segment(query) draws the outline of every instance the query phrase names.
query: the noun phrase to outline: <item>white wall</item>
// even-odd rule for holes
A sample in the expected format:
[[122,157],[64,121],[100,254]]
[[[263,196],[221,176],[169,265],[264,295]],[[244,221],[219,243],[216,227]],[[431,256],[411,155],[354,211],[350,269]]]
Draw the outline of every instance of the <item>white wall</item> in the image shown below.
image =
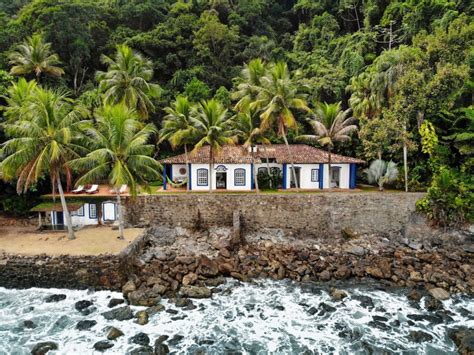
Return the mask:
[[[216,167],[222,165],[226,167],[227,179],[226,183],[227,187],[227,190],[239,191],[247,190],[251,190],[251,164],[217,164],[217,163],[213,165],[212,174],[212,188],[216,190]],[[191,178],[192,182],[191,186],[191,190],[196,191],[204,191],[209,190],[209,186],[197,186],[197,169],[204,169],[209,170],[209,164],[191,164]],[[234,186],[234,171],[239,168],[245,169],[245,186]]]
[[[320,169],[320,164],[294,164],[295,168],[300,167],[301,168],[300,177],[300,188],[305,189],[319,189],[319,182],[311,182],[311,169]],[[331,164],[332,167],[340,167],[340,188],[349,189],[350,173],[350,164]],[[329,169],[328,164],[323,164],[323,168],[324,182],[323,188],[329,188]],[[286,183],[287,188],[289,188],[292,174],[291,168],[291,164],[287,164]]]
[[175,179],[186,179],[186,172],[183,174],[179,171],[184,168],[187,172],[187,168],[185,164],[172,164],[172,175],[171,179],[175,181],[177,180]]
[[[78,210],[71,213],[71,221],[73,226],[94,225],[98,224],[98,219],[99,211],[97,210],[96,214],[96,218],[90,218],[90,208],[91,204],[85,203],[83,206],[83,214],[79,215],[77,214],[82,211]],[[107,201],[102,204],[103,205],[99,204],[99,208],[102,208],[102,219],[104,222],[111,221],[115,221],[117,215],[115,206],[115,202],[111,201]],[[57,212],[51,212],[51,221],[52,225],[57,225]]]
[[102,220],[105,222],[115,221],[117,218],[117,210],[115,202],[111,201],[107,201],[102,204],[102,212],[103,210]]

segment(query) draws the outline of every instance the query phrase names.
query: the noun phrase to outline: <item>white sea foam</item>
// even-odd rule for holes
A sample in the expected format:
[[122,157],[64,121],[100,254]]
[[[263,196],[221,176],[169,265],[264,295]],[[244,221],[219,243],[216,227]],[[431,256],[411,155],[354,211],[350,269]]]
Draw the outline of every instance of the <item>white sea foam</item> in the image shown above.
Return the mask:
[[[372,285],[349,286],[345,288],[350,296],[339,302],[333,302],[326,291],[315,286],[307,287],[288,282],[263,281],[253,284],[240,284],[230,281],[222,287],[223,291],[210,299],[193,301],[197,308],[193,310],[182,310],[163,300],[164,307],[178,311],[177,315],[161,312],[151,317],[147,325],[141,326],[132,321],[107,321],[100,313],[109,310],[107,305],[111,297],[122,298],[122,294],[104,291],[95,292],[54,289],[9,290],[0,288],[0,354],[29,354],[36,342],[53,341],[59,344],[59,350],[49,354],[94,354],[93,344],[100,340],[106,340],[107,326],[115,326],[126,334],[114,341],[114,347],[107,350],[105,354],[124,354],[140,346],[129,343],[129,338],[140,332],[148,333],[152,346],[159,335],[183,335],[183,339],[175,345],[169,345],[172,353],[183,354],[194,353],[200,350],[209,354],[233,353],[256,354],[274,354],[329,353],[340,354],[394,352],[408,354],[432,353],[455,354],[457,349],[447,335],[447,329],[459,326],[474,327],[474,300],[466,297],[458,297],[444,302],[444,307],[449,315],[438,324],[423,320],[411,321],[408,315],[431,314],[423,308],[411,303],[401,292],[376,290]],[[86,316],[75,310],[74,305],[79,300],[92,300],[98,311]],[[409,335],[411,331],[421,331],[432,336],[432,341],[419,343],[411,341]],[[91,330],[81,331],[75,329],[77,322],[84,319],[94,319],[98,322]],[[66,299],[56,303],[47,303],[43,301],[46,296],[59,293],[66,294]],[[38,326],[34,329],[24,329],[23,320],[31,320]],[[369,296],[373,303],[364,305],[360,296]],[[379,323],[374,322],[374,316],[382,317]],[[144,307],[131,307],[136,311]]]

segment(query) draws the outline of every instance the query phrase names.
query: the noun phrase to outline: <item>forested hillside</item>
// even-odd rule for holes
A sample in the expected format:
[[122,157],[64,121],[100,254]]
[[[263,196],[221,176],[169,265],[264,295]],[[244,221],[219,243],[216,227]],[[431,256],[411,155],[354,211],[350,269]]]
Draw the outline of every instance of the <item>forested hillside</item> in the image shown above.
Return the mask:
[[[270,142],[298,142],[314,132],[311,120],[328,112],[321,103],[340,103],[340,110],[345,111],[357,128],[349,133],[351,139],[311,140],[311,144],[343,154],[356,156],[370,162],[376,159],[395,162],[400,172],[393,186],[405,189],[404,149],[406,153],[408,190],[430,190],[428,197],[418,207],[445,224],[462,222],[473,217],[474,129],[473,95],[474,44],[473,3],[468,0],[297,0],[293,1],[253,0],[176,1],[158,0],[0,0],[0,85],[1,103],[0,120],[10,125],[21,118],[22,110],[33,85],[61,92],[68,104],[80,110],[83,117],[94,121],[105,105],[123,102],[130,108],[136,110],[139,121],[154,124],[158,131],[179,112],[178,97],[187,97],[185,104],[191,105],[206,100],[228,110],[226,114],[263,131],[261,139]],[[0,184],[3,194],[0,208],[12,212],[23,211],[40,192],[50,189],[49,174],[44,174],[29,186],[27,197],[16,197],[14,179]],[[184,144],[152,134],[156,158],[182,152]],[[277,115],[276,108],[282,95],[290,102]],[[6,129],[0,133],[0,141],[4,142],[15,134]],[[130,79],[135,87],[133,93],[122,83]],[[272,83],[275,90],[272,100],[267,100]],[[32,64],[35,58],[42,58],[40,67]],[[283,123],[273,125],[280,116],[285,118]],[[366,178],[361,172],[360,182]]]

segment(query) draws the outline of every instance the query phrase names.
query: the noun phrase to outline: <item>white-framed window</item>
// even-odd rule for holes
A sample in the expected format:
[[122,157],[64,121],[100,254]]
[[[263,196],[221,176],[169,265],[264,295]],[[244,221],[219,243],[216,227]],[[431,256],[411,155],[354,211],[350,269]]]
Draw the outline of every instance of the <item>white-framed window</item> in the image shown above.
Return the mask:
[[92,219],[97,219],[97,208],[96,204],[89,204],[89,218]]
[[265,167],[259,167],[257,173],[258,174],[263,173],[267,173],[267,168]]
[[245,186],[246,182],[246,173],[245,169],[241,168],[239,168],[234,170],[234,186]]
[[311,182],[319,182],[319,169],[311,169]]
[[208,170],[203,168],[199,168],[201,169],[197,169],[197,186],[208,186]]
[[84,206],[85,205],[81,206],[78,210],[74,211],[71,212],[71,216],[76,216],[83,217],[84,215]]

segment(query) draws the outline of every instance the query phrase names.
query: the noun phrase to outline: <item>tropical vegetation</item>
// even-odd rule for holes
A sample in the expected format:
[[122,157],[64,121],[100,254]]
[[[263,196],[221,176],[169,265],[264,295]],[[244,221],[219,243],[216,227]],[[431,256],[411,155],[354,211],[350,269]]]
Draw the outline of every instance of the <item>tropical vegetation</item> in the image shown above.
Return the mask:
[[[270,0],[204,1],[139,0],[133,1],[0,0],[0,124],[1,163],[3,179],[0,183],[1,208],[16,211],[30,207],[24,198],[15,196],[16,185],[31,196],[37,196],[65,182],[66,190],[86,172],[72,171],[70,160],[86,158],[99,149],[91,140],[93,131],[104,133],[104,116],[110,110],[120,110],[134,133],[146,130],[145,152],[123,151],[134,140],[128,136],[109,157],[95,155],[94,164],[104,163],[116,153],[123,159],[128,154],[157,159],[182,151],[190,154],[201,146],[211,146],[212,156],[226,144],[294,143],[306,138],[308,143],[335,153],[355,156],[366,161],[380,160],[398,162],[401,170],[391,187],[413,191],[429,191],[419,208],[441,224],[462,223],[473,218],[468,206],[473,206],[474,146],[473,106],[474,40],[473,7],[470,1],[354,0],[335,1],[309,0],[274,1]],[[137,185],[150,180],[154,174],[134,177]],[[51,101],[43,111],[38,101],[41,94]],[[120,182],[109,173],[101,174],[105,180]],[[26,155],[20,157],[13,147],[24,147]],[[368,182],[368,174],[359,174],[360,182]],[[153,172],[160,169],[153,161]]]

